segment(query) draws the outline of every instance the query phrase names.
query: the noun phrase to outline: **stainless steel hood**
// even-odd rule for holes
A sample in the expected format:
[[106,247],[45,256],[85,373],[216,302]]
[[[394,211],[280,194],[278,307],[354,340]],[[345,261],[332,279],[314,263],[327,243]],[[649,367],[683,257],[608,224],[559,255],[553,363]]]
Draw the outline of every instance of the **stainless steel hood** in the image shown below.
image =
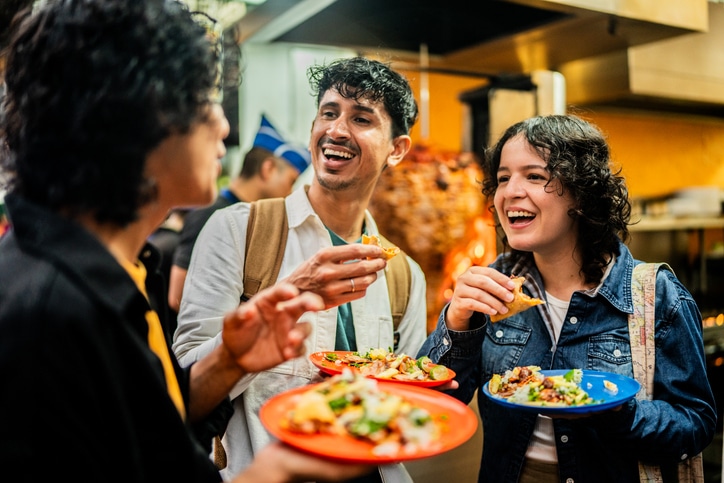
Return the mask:
[[558,69],[567,80],[567,103],[578,105],[610,105],[705,114],[724,118],[724,30],[724,3],[709,3],[709,32],[695,33],[628,48],[603,55],[584,58],[563,64]]
[[[703,92],[701,88],[684,87],[670,79],[676,72],[654,66],[646,67],[658,86],[675,84],[672,95],[652,89],[637,92],[642,70],[649,63],[653,46],[681,40],[684,57],[692,57],[684,46],[691,36],[720,36],[710,26],[709,10],[714,10],[717,18],[722,5],[700,0],[480,0],[473,2],[466,0],[304,0],[268,0],[252,10],[234,26],[241,42],[283,42],[350,47],[365,55],[391,58],[401,67],[421,70],[421,51],[426,49],[426,70],[478,76],[485,78],[531,73],[538,70],[561,71],[566,77],[569,101],[578,105],[642,102],[663,107],[718,110],[724,103],[724,75],[704,73],[713,84],[709,90],[718,90],[718,95],[708,97],[683,95],[688,92]],[[715,40],[706,40],[697,49],[707,48],[707,53],[697,51],[700,62],[691,66],[684,62],[676,69],[712,69],[708,54],[719,55]]]

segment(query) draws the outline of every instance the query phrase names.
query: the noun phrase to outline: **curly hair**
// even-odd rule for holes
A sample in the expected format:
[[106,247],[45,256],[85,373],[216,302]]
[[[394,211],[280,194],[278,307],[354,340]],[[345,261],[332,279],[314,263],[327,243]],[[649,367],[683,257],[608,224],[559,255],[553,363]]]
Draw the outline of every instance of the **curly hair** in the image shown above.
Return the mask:
[[418,107],[408,82],[403,76],[391,69],[390,65],[361,57],[355,57],[337,60],[327,65],[318,65],[310,67],[307,72],[311,87],[316,91],[317,107],[326,92],[331,89],[335,90],[342,96],[349,99],[359,100],[363,98],[375,102],[381,101],[392,120],[392,137],[407,135],[416,121],[418,114]]
[[[626,241],[629,237],[628,227],[631,211],[631,207],[624,178],[611,169],[609,147],[602,133],[596,126],[574,115],[551,115],[534,117],[515,124],[507,129],[496,144],[488,149],[483,164],[484,177],[482,193],[491,201],[498,187],[497,171],[500,165],[502,149],[509,140],[520,135],[530,144],[547,164],[547,169],[551,176],[547,186],[557,179],[561,181],[562,189],[573,198],[575,206],[568,212],[570,216],[578,221],[578,243],[583,257],[581,271],[588,283],[598,283],[602,278],[611,255],[618,255],[619,240]],[[511,249],[510,254],[513,263],[531,254]],[[502,232],[501,236],[504,247],[509,248],[506,235]],[[499,221],[498,228],[501,233]]]
[[137,218],[138,209],[156,197],[153,180],[143,179],[146,156],[170,134],[187,134],[194,124],[206,120],[218,75],[218,58],[204,27],[197,23],[185,5],[175,0],[57,0],[46,3],[35,12],[25,11],[14,24],[5,74],[7,92],[3,105],[4,115],[0,123],[0,136],[8,149],[0,162],[10,177],[8,189],[34,202],[72,215],[91,214],[98,222],[108,222],[124,226]]

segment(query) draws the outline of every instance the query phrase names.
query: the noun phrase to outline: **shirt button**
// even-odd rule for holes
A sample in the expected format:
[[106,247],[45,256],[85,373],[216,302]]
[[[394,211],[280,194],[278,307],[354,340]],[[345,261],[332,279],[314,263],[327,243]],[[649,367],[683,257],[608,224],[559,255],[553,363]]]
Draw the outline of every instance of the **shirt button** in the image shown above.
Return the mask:
[[502,330],[498,330],[495,335],[499,338],[503,337],[504,333]]
[[567,435],[563,435],[562,437],[561,435],[561,442],[566,443],[567,443],[569,438],[568,437]]
[[577,317],[573,316],[569,318],[569,320],[571,324],[576,324],[578,321]]
[[566,483],[574,483],[574,479],[572,478],[567,478],[566,481]]
[[613,355],[616,357],[620,357],[621,355],[621,351],[619,349],[615,349],[613,352]]
[[443,341],[443,345],[448,346],[450,343],[448,339],[447,338],[443,338],[442,343]]
[[687,454],[683,454],[681,457],[681,459],[682,461],[686,459],[688,456]]

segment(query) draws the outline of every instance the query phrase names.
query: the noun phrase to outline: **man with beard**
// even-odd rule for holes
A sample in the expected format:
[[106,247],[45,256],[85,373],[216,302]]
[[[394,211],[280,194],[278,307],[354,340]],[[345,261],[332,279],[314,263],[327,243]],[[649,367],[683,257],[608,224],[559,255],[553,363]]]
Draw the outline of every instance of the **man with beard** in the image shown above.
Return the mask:
[[[418,264],[404,254],[411,276],[409,302],[398,326],[393,323],[388,286],[389,276],[382,250],[375,246],[368,257],[355,256],[350,250],[359,245],[362,235],[379,235],[377,226],[367,208],[382,170],[395,167],[405,156],[411,145],[410,130],[417,117],[417,106],[408,83],[403,77],[381,62],[356,57],[309,68],[309,78],[316,95],[318,109],[312,126],[309,146],[315,173],[311,185],[298,189],[285,199],[287,223],[286,246],[277,280],[291,283],[301,290],[314,292],[322,296],[328,310],[305,314],[300,320],[310,322],[314,332],[307,343],[307,355],[315,351],[343,350],[364,351],[373,348],[394,348],[403,353],[416,353],[426,336],[426,292],[424,275]],[[180,310],[174,348],[181,364],[192,364],[219,344],[222,315],[237,306],[244,291],[245,244],[250,204],[238,203],[213,214],[198,237],[192,257]],[[318,381],[319,373],[307,358],[300,358],[251,377],[243,378],[231,392],[235,410],[222,440],[228,460],[227,473],[233,474],[250,462],[255,454],[271,441],[259,419],[258,410],[263,402],[282,391]],[[411,481],[401,465],[380,466],[385,481]],[[380,481],[380,472],[373,472],[366,481]]]

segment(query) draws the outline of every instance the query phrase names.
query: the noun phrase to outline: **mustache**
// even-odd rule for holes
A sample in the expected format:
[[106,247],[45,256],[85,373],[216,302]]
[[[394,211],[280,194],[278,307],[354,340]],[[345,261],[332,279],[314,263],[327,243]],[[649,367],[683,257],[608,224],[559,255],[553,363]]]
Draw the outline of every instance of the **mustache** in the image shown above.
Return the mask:
[[346,141],[340,142],[341,141],[336,141],[328,137],[324,137],[319,141],[318,145],[321,149],[322,146],[336,146],[343,147],[353,152],[357,152],[357,148],[351,143]]

